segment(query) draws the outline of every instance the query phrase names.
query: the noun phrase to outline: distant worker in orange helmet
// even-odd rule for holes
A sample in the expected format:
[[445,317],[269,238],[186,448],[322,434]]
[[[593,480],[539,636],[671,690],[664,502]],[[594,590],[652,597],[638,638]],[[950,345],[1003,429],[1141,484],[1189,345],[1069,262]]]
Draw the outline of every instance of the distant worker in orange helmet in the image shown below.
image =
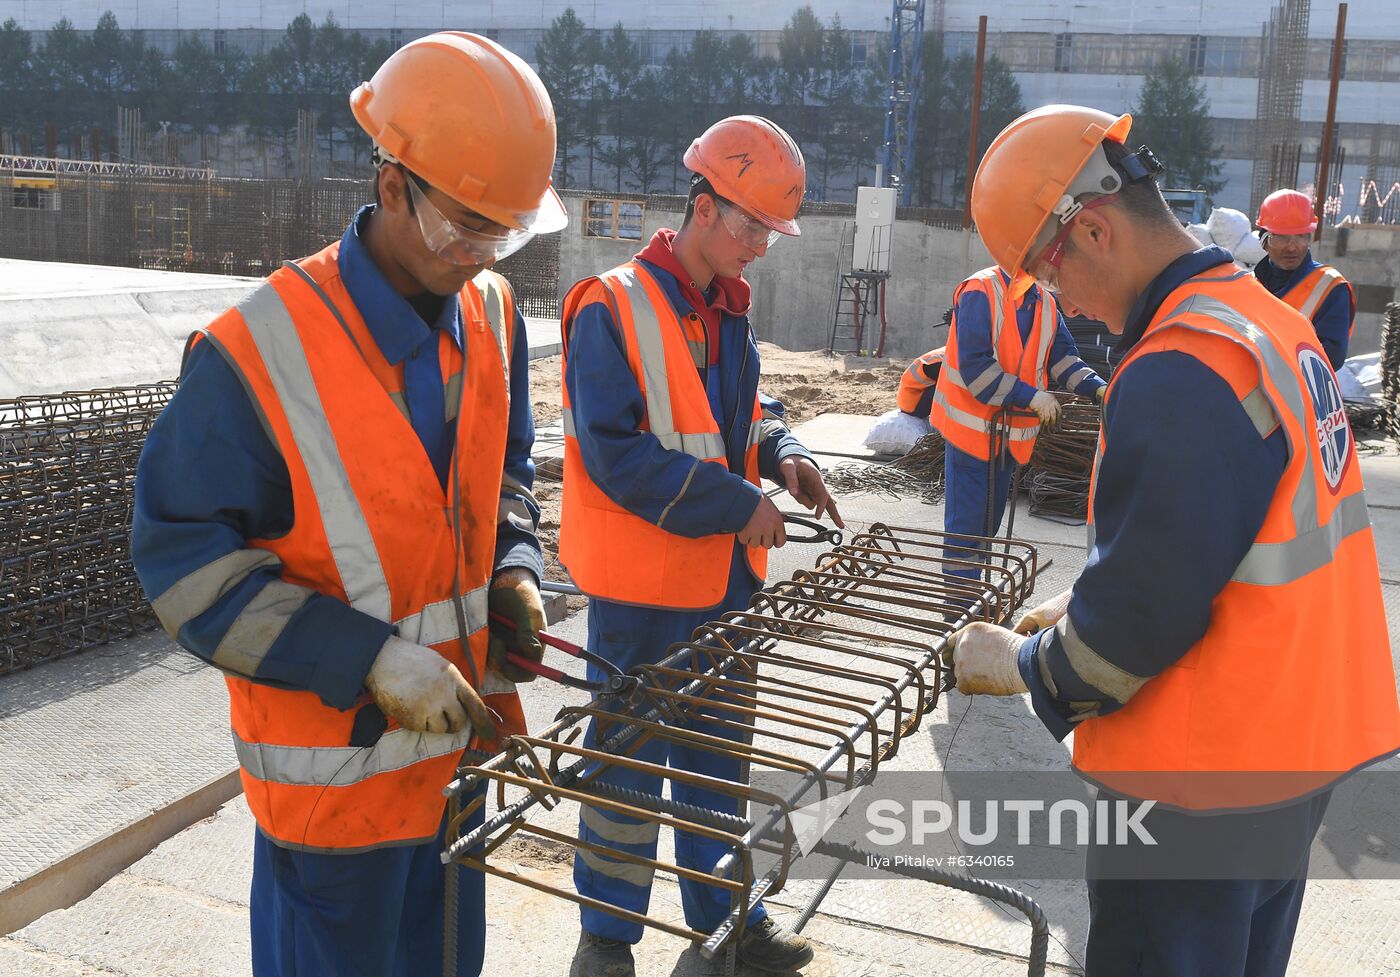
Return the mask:
[[[764,118],[738,115],[718,122],[692,143],[683,160],[693,176],[681,230],[659,229],[632,261],[573,285],[563,305],[565,458],[560,541],[560,559],[588,600],[588,646],[624,669],[660,660],[674,642],[689,640],[696,627],[728,611],[745,608],[766,577],[767,549],[785,544],[784,517],[761,489],[761,477],[777,483],[802,505],[843,525],[816,463],[784,425],[782,405],[759,394],[760,362],[750,320],[750,288],[743,271],[784,237],[800,234],[797,218],[805,190],[805,163],[788,133]],[[585,906],[575,972],[603,977],[632,977],[632,946],[642,937],[642,925]],[[647,911],[652,879],[647,869],[580,848],[575,855],[575,886],[581,895],[636,914]],[[813,957],[807,941],[777,924],[760,904],[752,909],[736,954],[748,965],[779,972],[798,969]],[[601,808],[584,807],[579,836],[654,859],[658,840],[656,827]],[[632,756],[736,783],[743,776],[737,758],[657,740]],[[680,882],[687,925],[711,932],[731,913],[728,892],[684,878]],[[727,849],[722,843],[678,833],[674,843],[680,865],[708,874]],[[729,814],[737,814],[734,797],[677,780],[670,787],[672,799]],[[608,784],[659,795],[660,777],[612,770]],[[733,728],[698,722],[696,730],[734,739]]]
[[1355,298],[1352,286],[1334,267],[1319,262],[1311,255],[1310,240],[1317,227],[1313,201],[1306,195],[1293,189],[1282,189],[1269,194],[1261,204],[1257,221],[1266,255],[1254,268],[1254,274],[1269,292],[1300,312],[1313,323],[1316,334],[1333,369],[1340,369],[1345,360],[1354,324]]
[[[388,977],[479,974],[485,947],[485,888],[482,873],[443,865],[445,788],[467,747],[483,748],[525,727],[514,683],[530,676],[504,661],[508,650],[539,660],[541,562],[534,497],[527,337],[509,286],[491,267],[535,236],[564,228],[568,215],[549,182],[555,155],[555,119],[546,90],[527,63],[484,36],[444,31],[403,45],[350,98],[352,113],[374,142],[375,203],[360,210],[338,242],[279,271],[193,339],[178,392],[152,430],[138,470],[131,554],[164,628],[183,646],[225,672],[244,791],[257,824],[250,909],[254,977]],[[513,622],[487,629],[488,610]]]
[[1058,740],[1074,731],[1073,767],[1111,803],[1088,851],[1089,922],[1087,976],[1211,974],[1215,977],[1283,977],[1306,883],[1309,848],[1337,781],[1400,748],[1400,715],[1376,554],[1356,453],[1337,383],[1308,320],[1275,300],[1224,249],[1201,246],[1181,227],[1157,187],[1159,164],[1149,150],[1128,148],[1131,119],[1079,106],[1050,105],[1021,116],[994,138],[975,176],[971,203],[978,231],[1000,267],[1018,280],[1034,280],[1118,333],[1121,361],[1108,387],[1090,503],[1090,548],[1087,564],[1071,590],[1027,613],[1015,631],[979,622],[953,635],[949,657],[960,693],[1002,696],[1028,693],[1036,715]]

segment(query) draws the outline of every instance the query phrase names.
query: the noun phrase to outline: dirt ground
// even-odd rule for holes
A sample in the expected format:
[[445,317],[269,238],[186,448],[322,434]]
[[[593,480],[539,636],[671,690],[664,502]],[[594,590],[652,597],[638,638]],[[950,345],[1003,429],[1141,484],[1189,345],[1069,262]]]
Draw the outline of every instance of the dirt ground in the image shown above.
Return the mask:
[[[789,425],[795,425],[825,413],[881,414],[894,406],[899,379],[907,363],[895,360],[872,366],[863,362],[848,370],[842,357],[820,352],[792,352],[770,343],[759,343],[762,376],[759,390],[785,404]],[[535,494],[541,509],[539,535],[544,552],[546,579],[561,581],[568,579],[557,558],[561,486],[555,471],[546,466],[537,475]],[[561,357],[553,356],[530,362],[532,407],[537,426],[555,423],[562,414]]]
[[[891,360],[872,367],[863,362],[848,371],[842,357],[818,351],[794,352],[766,342],[759,342],[762,377],[760,391],[785,403],[789,423],[794,425],[825,413],[881,414],[893,407],[900,377],[908,362]],[[557,421],[561,413],[561,357],[555,356],[531,361],[531,396],[536,424],[543,425]]]

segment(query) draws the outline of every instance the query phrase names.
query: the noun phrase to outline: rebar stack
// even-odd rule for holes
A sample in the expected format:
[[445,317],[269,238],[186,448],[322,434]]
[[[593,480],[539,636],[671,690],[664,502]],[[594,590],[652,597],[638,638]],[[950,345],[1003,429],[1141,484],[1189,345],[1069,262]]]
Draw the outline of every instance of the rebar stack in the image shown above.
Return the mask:
[[1075,397],[1062,403],[1060,419],[1055,427],[1042,431],[1038,438],[1025,478],[1029,493],[1031,513],[1048,518],[1083,522],[1087,515],[1089,490],[1100,425],[1099,406]]
[[[792,812],[817,800],[866,784],[935,707],[946,678],[940,656],[950,632],[978,618],[1005,624],[1031,593],[1038,570],[1035,547],[1019,540],[974,540],[972,545],[990,547],[992,559],[937,532],[877,525],[819,558],[815,567],[758,593],[745,611],[731,612],[697,630],[691,641],[672,646],[658,663],[631,670],[641,683],[625,703],[606,698],[562,710],[553,726],[537,734],[510,737],[491,760],[462,768],[449,790],[448,860],[693,941],[709,956],[731,949],[752,904],[781,890],[799,853]],[[730,894],[731,913],[719,927],[709,933],[591,900],[544,873],[532,873],[495,854],[516,834],[569,845],[583,858],[621,862],[629,872],[665,872],[715,885]],[[588,809],[641,825],[666,826],[720,842],[727,852],[709,875],[629,852],[592,832],[580,838],[579,816]],[[690,784],[734,799],[736,814],[722,814],[613,785],[610,774],[624,770]],[[738,761],[749,774],[738,782],[700,776],[636,758],[654,739]],[[951,575],[958,567],[978,567],[982,580]],[[812,910],[829,888],[823,886],[812,900]]]
[[1380,427],[1393,438],[1400,438],[1400,302],[1386,305],[1382,330],[1381,351],[1381,383],[1383,411]]
[[0,402],[0,636],[0,674],[145,630],[155,618],[132,569],[128,550],[135,468],[148,430],[176,387],[173,382],[142,386],[28,397]]

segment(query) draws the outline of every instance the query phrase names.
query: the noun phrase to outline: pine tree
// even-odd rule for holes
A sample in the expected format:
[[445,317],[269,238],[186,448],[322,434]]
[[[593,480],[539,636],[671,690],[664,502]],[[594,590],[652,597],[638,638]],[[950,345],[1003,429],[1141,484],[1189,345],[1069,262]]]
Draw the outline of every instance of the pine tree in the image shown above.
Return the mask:
[[550,94],[556,117],[558,187],[568,187],[570,166],[582,147],[589,144],[588,103],[599,54],[595,40],[571,6],[550,24],[535,49],[540,77]]
[[600,162],[614,171],[614,192],[621,192],[623,175],[630,162],[626,138],[629,132],[631,110],[635,107],[636,91],[643,71],[639,46],[629,37],[620,20],[602,41],[600,53],[600,76],[596,85],[596,98],[605,106],[609,117],[610,139],[597,153]]
[[1188,66],[1177,57],[1160,61],[1144,80],[1137,104],[1132,110],[1134,121],[1130,139],[1134,146],[1145,144],[1153,149],[1168,171],[1162,185],[1204,189],[1210,194],[1218,192],[1225,183],[1219,179],[1222,148],[1213,142],[1210,118],[1210,104],[1203,85],[1194,79]]

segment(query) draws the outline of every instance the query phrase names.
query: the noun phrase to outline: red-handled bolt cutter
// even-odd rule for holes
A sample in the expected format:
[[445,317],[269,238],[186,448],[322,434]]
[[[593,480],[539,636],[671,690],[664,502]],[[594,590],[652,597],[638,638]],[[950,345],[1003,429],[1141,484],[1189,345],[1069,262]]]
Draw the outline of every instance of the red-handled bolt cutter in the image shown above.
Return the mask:
[[[594,665],[605,673],[604,681],[596,682],[575,677],[555,668],[531,660],[514,652],[507,653],[507,661],[517,667],[563,685],[599,695],[616,696],[629,700],[640,688],[640,678],[625,673],[610,661],[576,644],[542,631],[536,635],[543,644]],[[513,630],[516,626],[515,620],[495,612],[489,612],[490,620]]]

